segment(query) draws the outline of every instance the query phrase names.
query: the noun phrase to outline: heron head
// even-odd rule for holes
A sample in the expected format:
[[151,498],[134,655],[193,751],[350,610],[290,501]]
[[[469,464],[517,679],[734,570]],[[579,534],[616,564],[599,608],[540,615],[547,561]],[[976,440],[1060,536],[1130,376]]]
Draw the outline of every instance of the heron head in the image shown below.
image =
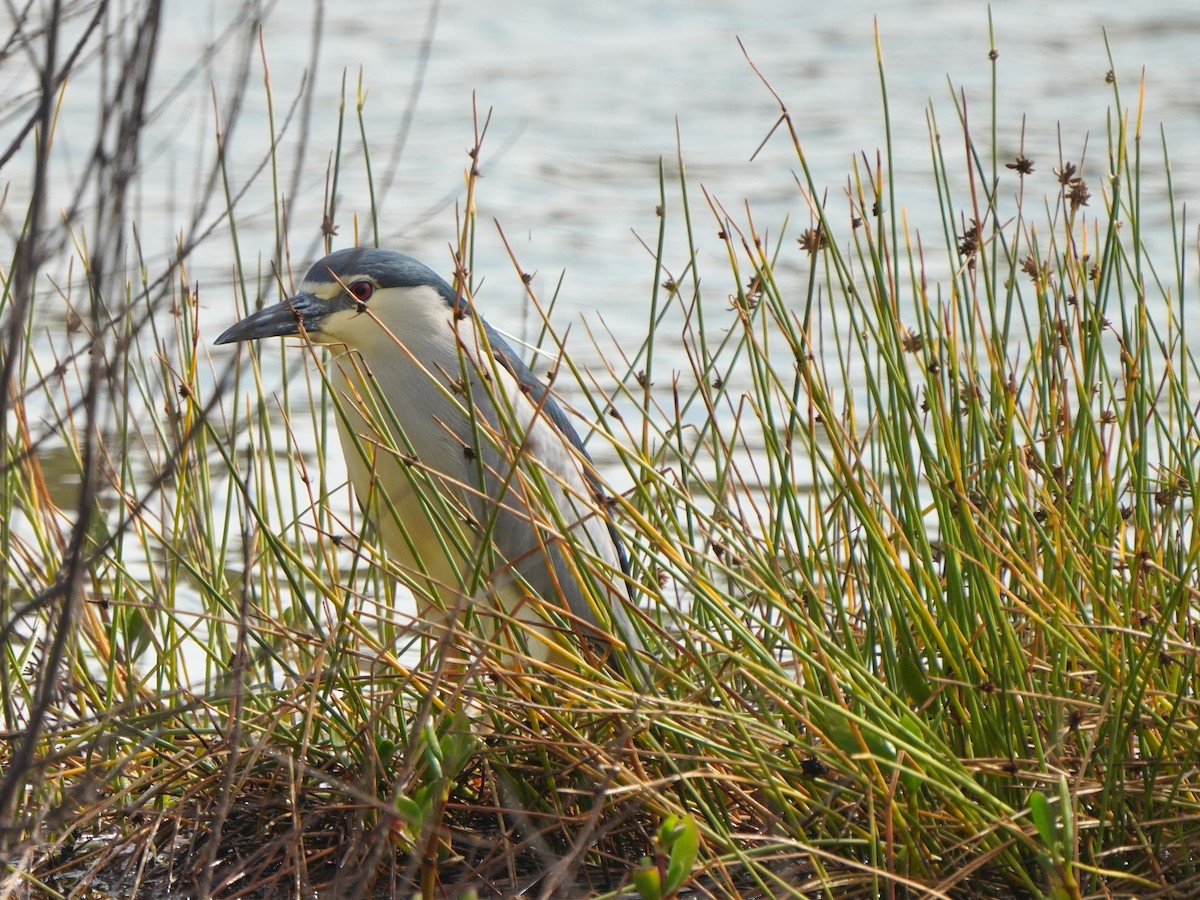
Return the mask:
[[342,343],[356,349],[382,337],[381,324],[394,335],[411,334],[414,328],[428,327],[431,318],[444,322],[454,310],[464,307],[466,301],[455,294],[450,285],[429,267],[403,254],[390,250],[356,247],[335,251],[312,265],[296,293],[281,302],[251,314],[230,327],[216,339],[217,345],[301,334],[318,343]]

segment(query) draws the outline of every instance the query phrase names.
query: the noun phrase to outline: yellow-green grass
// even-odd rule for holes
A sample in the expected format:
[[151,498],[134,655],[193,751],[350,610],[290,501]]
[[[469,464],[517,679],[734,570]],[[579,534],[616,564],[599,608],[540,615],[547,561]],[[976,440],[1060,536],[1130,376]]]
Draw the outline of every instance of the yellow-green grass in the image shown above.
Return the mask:
[[[127,272],[116,295],[79,234],[67,258],[30,269],[21,256],[55,226],[34,209],[4,279],[5,427],[0,514],[3,741],[0,810],[7,888],[63,897],[85,884],[99,895],[219,895],[438,896],[528,888],[543,896],[690,888],[705,896],[992,896],[1187,895],[1200,828],[1197,712],[1196,362],[1187,330],[1186,224],[1170,191],[1167,210],[1142,211],[1143,166],[1169,173],[1165,148],[1144,161],[1140,92],[1130,108],[1115,76],[1106,148],[1084,161],[1006,159],[957,104],[930,110],[932,183],[895,183],[888,152],[854,163],[843,195],[808,180],[803,135],[782,104],[774,138],[794,141],[799,241],[765,242],[763,226],[689,183],[683,163],[662,166],[654,276],[642,347],[618,353],[602,333],[591,334],[602,366],[575,365],[550,298],[527,287],[563,400],[597,425],[588,442],[616,499],[613,515],[631,552],[641,634],[656,658],[648,691],[582,657],[578,671],[513,666],[461,632],[449,643],[417,639],[403,596],[421,580],[394,567],[319,459],[337,457],[336,405],[321,376],[320,356],[269,344],[233,361],[198,340],[205,309],[184,265]],[[35,340],[28,298],[57,284],[75,314],[54,358]],[[236,192],[224,192],[241,298],[255,298],[275,284],[238,242]],[[456,226],[459,272],[473,272],[475,176]],[[936,194],[943,232],[919,236],[905,221],[906,204]],[[1139,227],[1144,215],[1170,219],[1172,256],[1150,255]],[[701,273],[700,233],[720,232],[728,260]],[[276,254],[282,290],[290,283],[290,236],[280,215]],[[482,123],[471,158],[487,166]]]

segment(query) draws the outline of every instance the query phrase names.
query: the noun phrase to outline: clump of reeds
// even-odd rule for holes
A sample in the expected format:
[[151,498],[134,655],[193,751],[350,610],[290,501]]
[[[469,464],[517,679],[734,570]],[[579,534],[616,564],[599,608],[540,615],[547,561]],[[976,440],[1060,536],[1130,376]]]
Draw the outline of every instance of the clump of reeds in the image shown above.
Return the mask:
[[[712,896],[1082,895],[1187,892],[1197,877],[1197,707],[1196,363],[1187,330],[1184,222],[1168,196],[1174,258],[1151,258],[1143,240],[1141,95],[1130,119],[1116,77],[1104,160],[1000,158],[993,136],[973,133],[960,100],[958,145],[930,124],[935,184],[894,184],[887,154],[857,160],[842,199],[801,177],[798,206],[809,222],[797,241],[767,245],[757,224],[689,184],[682,166],[661,176],[659,249],[678,231],[692,250],[680,260],[659,252],[645,345],[589,372],[572,365],[549,318],[542,335],[557,363],[556,392],[590,421],[632,565],[640,631],[655,657],[648,689],[582,657],[578,671],[507,665],[464,631],[448,642],[420,641],[402,610],[411,575],[392,567],[320,459],[335,457],[334,403],[312,361],[285,347],[265,346],[236,365],[200,341],[202,307],[183,252],[157,270],[124,273],[122,251],[51,253],[62,238],[44,211],[55,81],[48,66],[31,123],[41,140],[27,222],[4,274],[0,619],[3,639],[0,810],[7,890],[65,896],[82,887],[115,895],[433,895],[471,889],[567,896],[634,886],[645,897],[689,887]],[[907,227],[905,196],[936,190],[944,228],[933,240]],[[67,336],[39,342],[31,302],[57,284]],[[277,279],[239,268],[245,303],[291,281],[283,216]],[[696,231],[718,231],[728,262],[701,275]],[[468,196],[456,264],[469,273],[475,227]],[[659,350],[676,311],[687,370]],[[780,125],[806,174],[802,136],[781,102]],[[134,158],[97,185],[123,192]],[[470,171],[486,158],[478,134]]]

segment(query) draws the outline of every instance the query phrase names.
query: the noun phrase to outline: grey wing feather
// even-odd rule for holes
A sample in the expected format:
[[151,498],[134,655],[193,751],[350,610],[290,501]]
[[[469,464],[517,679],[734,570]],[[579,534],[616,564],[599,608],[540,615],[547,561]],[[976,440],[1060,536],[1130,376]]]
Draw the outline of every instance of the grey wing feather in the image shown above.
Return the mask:
[[[503,337],[485,322],[484,329],[496,360],[514,376],[534,404],[539,406],[545,416],[579,453],[584,462],[582,469],[590,490],[598,496],[603,496],[603,487],[592,467],[591,459],[572,423],[548,389],[516,354]],[[630,576],[630,564],[626,549],[614,525],[604,514],[602,504],[588,505],[580,511],[580,517],[589,517],[586,533],[593,543],[593,550],[600,558],[608,558],[608,550],[615,556],[614,562],[626,576]],[[587,600],[569,573],[561,552],[554,551],[555,568],[559,573],[559,583],[573,614],[585,621],[595,622],[595,617]],[[609,604],[614,628],[625,643],[633,650],[642,649],[642,644],[619,597],[612,597]],[[513,559],[512,554],[527,553],[535,548],[512,545],[522,529],[501,529],[496,536],[497,547],[506,558]],[[560,474],[567,474],[574,466],[574,461],[567,459],[556,461],[545,457],[549,455],[544,448],[542,462]],[[626,579],[624,590],[630,601],[634,600],[632,582]],[[602,536],[596,533],[598,524],[603,526]],[[530,582],[536,585],[542,580],[538,578]],[[570,521],[568,510],[564,509],[564,515]],[[566,503],[572,507],[570,498],[566,498]],[[530,576],[521,566],[523,575]]]

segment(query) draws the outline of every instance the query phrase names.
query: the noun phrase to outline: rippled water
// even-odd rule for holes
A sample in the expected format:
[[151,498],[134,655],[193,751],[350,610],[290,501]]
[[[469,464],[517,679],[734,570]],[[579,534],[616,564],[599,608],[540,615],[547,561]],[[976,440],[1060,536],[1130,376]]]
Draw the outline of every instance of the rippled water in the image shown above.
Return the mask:
[[[301,268],[316,255],[328,160],[335,142],[343,75],[348,79],[348,126],[340,192],[340,243],[352,240],[354,213],[368,241],[369,202],[353,107],[359,72],[367,94],[365,114],[381,201],[381,241],[446,269],[472,132],[472,97],[492,118],[484,153],[476,273],[488,281],[479,302],[499,325],[521,330],[513,315],[522,293],[490,222],[497,218],[543,295],[564,271],[563,310],[600,310],[620,336],[640,336],[653,263],[633,234],[654,237],[660,158],[674,166],[677,130],[693,189],[703,186],[735,213],[748,201],[760,228],[776,235],[790,213],[792,235],[809,224],[795,185],[796,154],[780,132],[750,161],[777,116],[777,106],[740,51],[737,40],[791,109],[817,182],[838,203],[853,156],[885,146],[873,29],[877,18],[885,63],[899,195],[914,225],[936,232],[926,111],[931,98],[948,136],[956,127],[947,79],[964,89],[976,132],[986,133],[992,77],[986,7],[952,0],[799,4],[782,0],[590,4],[568,8],[552,0],[507,4],[364,1],[340,4],[275,4],[262,17],[262,40],[279,122],[301,90],[306,71],[315,88],[307,130],[296,114],[280,145],[282,190],[298,187],[291,201],[292,263]],[[993,9],[998,65],[1000,154],[1016,155],[1024,116],[1026,153],[1039,161],[1040,186],[1050,192],[1060,130],[1064,157],[1077,160],[1087,139],[1094,173],[1106,170],[1104,129],[1112,99],[1101,27],[1106,27],[1127,105],[1136,103],[1141,66],[1147,67],[1146,156],[1158,159],[1158,126],[1167,129],[1178,198],[1194,196],[1200,186],[1199,5],[1186,0],[1050,3],[1015,0]],[[254,70],[245,106],[229,138],[228,164],[235,189],[251,183],[237,213],[242,252],[268,260],[273,252],[275,224],[269,171],[256,174],[269,143],[254,24],[235,0],[167,5],[156,82],[158,103],[138,190],[140,238],[149,257],[168,255],[207,186],[202,179],[214,156],[213,96],[223,112],[245,56]],[[208,285],[205,333],[215,334],[233,315],[231,242],[217,239],[203,248],[190,269]],[[89,150],[96,95],[85,71],[67,90],[55,150],[78,168]],[[704,270],[719,275],[722,255],[708,211],[696,203]],[[17,164],[4,170],[11,196],[3,211],[10,233],[19,225],[23,187]],[[1162,178],[1147,179],[1148,223],[1165,224]],[[667,261],[678,267],[684,258],[677,238]],[[210,63],[197,63],[210,45],[220,45]],[[167,90],[198,66],[177,94]]]
[[[877,14],[887,74],[897,177],[920,224],[935,225],[925,109],[932,97],[948,134],[956,123],[946,78],[964,89],[979,133],[985,131],[992,77],[986,8],[953,0],[879,3],[710,2],[608,3],[566,8],[554,1],[485,5],[449,0],[437,10],[429,62],[409,136],[384,203],[383,241],[435,262],[444,261],[454,224],[446,198],[460,195],[474,91],[480,108],[493,110],[480,205],[481,221],[496,217],[515,244],[524,268],[540,271],[546,292],[561,269],[567,271],[565,301],[640,324],[652,265],[630,232],[654,235],[658,159],[674,160],[677,122],[693,188],[702,184],[733,210],[748,200],[761,227],[776,231],[790,212],[793,232],[807,226],[807,217],[792,180],[797,158],[781,133],[751,162],[778,109],[746,62],[736,38],[791,109],[817,180],[839,195],[853,155],[884,146],[873,31]],[[1101,27],[1106,25],[1127,104],[1134,104],[1140,67],[1147,66],[1147,154],[1155,155],[1158,122],[1167,126],[1179,197],[1194,195],[1200,176],[1199,54],[1200,5],[1179,0],[1152,4],[1011,2],[997,5],[994,17],[1000,87],[1000,152],[1016,155],[1024,115],[1027,153],[1038,160],[1048,190],[1060,123],[1065,157],[1076,160],[1090,132],[1090,160],[1104,170],[1106,111],[1112,103]],[[428,5],[366,1],[325,10],[306,183],[296,211],[295,235],[314,236],[341,72],[361,68],[369,93],[367,110],[377,164],[386,162],[388,146],[408,103],[422,43],[429,32]],[[313,22],[279,8],[265,24],[265,41],[278,97],[296,91]],[[520,295],[495,240],[488,240],[476,269],[498,286],[482,302],[495,309]],[[366,209],[363,180],[351,178],[342,209]],[[701,208],[700,231],[713,232]]]

